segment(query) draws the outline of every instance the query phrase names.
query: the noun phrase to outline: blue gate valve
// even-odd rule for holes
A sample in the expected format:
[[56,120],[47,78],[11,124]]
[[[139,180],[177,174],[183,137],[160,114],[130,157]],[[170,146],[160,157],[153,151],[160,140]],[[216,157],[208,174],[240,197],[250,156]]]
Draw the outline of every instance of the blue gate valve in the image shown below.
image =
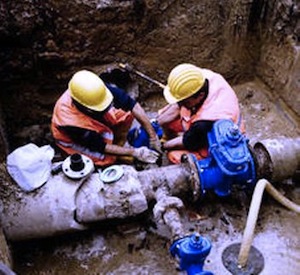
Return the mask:
[[[145,129],[144,128],[140,126],[141,127],[135,127],[130,130],[127,135],[127,140],[130,145],[136,148],[138,148],[144,146],[149,147],[149,136]],[[151,120],[151,124],[154,129],[156,133],[159,138],[162,138],[163,134],[163,130],[156,120]]]
[[209,155],[206,159],[198,160],[192,154],[198,172],[200,183],[200,191],[203,195],[207,190],[212,189],[217,195],[222,197],[230,195],[232,184],[238,184],[242,187],[254,187],[256,180],[256,176],[255,163],[248,146],[248,139],[240,131],[237,125],[230,120],[224,120],[226,119],[215,122],[212,130],[208,133]]
[[170,248],[170,252],[173,257],[177,256],[180,260],[180,269],[186,271],[188,275],[192,275],[196,274],[201,275],[214,275],[211,272],[203,270],[204,263],[206,258],[210,252],[211,248],[211,242],[206,238],[202,237],[197,233],[174,241]]

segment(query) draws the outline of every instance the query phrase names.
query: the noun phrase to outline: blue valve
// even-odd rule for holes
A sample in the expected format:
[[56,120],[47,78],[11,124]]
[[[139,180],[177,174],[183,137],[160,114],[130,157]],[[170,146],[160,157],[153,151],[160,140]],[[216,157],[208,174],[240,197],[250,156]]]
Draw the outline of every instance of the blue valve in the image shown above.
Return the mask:
[[203,275],[214,275],[211,272],[203,270],[204,263],[206,258],[210,252],[211,248],[211,242],[206,238],[202,237],[197,233],[177,240],[172,244],[170,248],[170,252],[173,257],[177,256],[180,260],[180,269],[186,271],[188,275],[196,275],[194,274]]
[[[144,146],[149,147],[149,136],[145,129],[144,128],[140,126],[141,127],[135,127],[131,129],[128,133],[127,138],[128,143],[132,146],[136,148],[138,148]],[[153,120],[152,119],[151,124],[154,129],[156,133],[159,138],[162,138],[163,134],[163,130],[157,121]]]
[[241,187],[251,188],[255,185],[256,177],[255,163],[248,146],[248,140],[240,131],[237,125],[235,125],[231,120],[220,120],[215,122],[212,130],[208,133],[209,155],[206,159],[198,160],[194,159],[197,168],[200,181],[200,188],[202,195],[208,190],[213,190],[217,195],[222,197],[229,195],[233,184],[237,184]]

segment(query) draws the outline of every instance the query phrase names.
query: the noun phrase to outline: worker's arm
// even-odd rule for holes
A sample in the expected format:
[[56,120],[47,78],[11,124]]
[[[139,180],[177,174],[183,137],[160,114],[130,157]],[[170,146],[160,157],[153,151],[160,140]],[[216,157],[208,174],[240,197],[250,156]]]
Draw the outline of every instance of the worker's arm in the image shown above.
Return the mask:
[[207,134],[212,128],[214,121],[195,121],[191,126],[189,130],[185,132],[182,136],[179,136],[164,143],[163,145],[163,149],[167,150],[178,149],[186,149],[190,151],[195,151],[203,147],[207,147]]
[[149,137],[154,139],[156,137],[156,133],[151,124],[147,115],[141,105],[129,96],[124,90],[119,88],[116,86],[110,84],[106,84],[106,85],[112,93],[114,97],[114,105],[116,108],[120,108],[126,111],[131,111],[133,115],[142,126],[147,132],[149,136]]
[[78,144],[83,146],[91,151],[96,152],[115,155],[120,155],[124,156],[125,155],[132,156],[144,162],[149,163],[155,163],[158,157],[158,153],[145,147],[138,148],[117,146],[119,145],[108,144],[105,142],[100,134],[94,131],[72,126],[60,126],[61,130],[65,131],[66,134],[69,135],[72,140]]
[[[134,147],[125,147],[113,144],[111,144],[105,143],[104,148],[104,149],[103,153],[108,154],[119,156],[129,156],[136,157],[138,158],[136,150]],[[147,162],[147,159],[143,159],[144,162]]]
[[151,124],[147,115],[144,110],[139,103],[136,103],[133,109],[132,110],[133,115],[146,131],[148,134],[150,139],[152,139],[156,138],[156,133]]
[[67,134],[73,142],[78,144],[90,150],[90,151],[104,153],[104,151],[106,144],[103,139],[101,135],[95,131],[84,129],[79,127],[66,125],[67,126],[60,126],[59,128]]
[[126,111],[131,111],[133,115],[149,135],[149,139],[150,147],[160,153],[162,153],[161,148],[161,144],[158,137],[157,137],[156,133],[149,120],[149,119],[141,105],[133,99],[123,90],[115,86],[108,84],[107,85],[107,86],[111,91],[114,97],[114,105],[116,108],[120,108]]
[[103,137],[98,133],[94,131],[73,126],[60,126],[61,130],[64,130],[67,135],[76,143],[88,149],[93,152],[105,153],[109,154],[118,155],[127,155],[132,156],[133,154],[134,148],[127,148],[116,145],[108,144],[104,141]]
[[156,119],[160,126],[162,126],[175,120],[178,118],[179,118],[180,112],[180,108],[178,104],[176,103],[174,104],[169,104],[164,107],[160,110],[159,109],[158,115]]
[[192,124],[189,130],[184,133],[183,138],[183,144],[186,149],[190,151],[195,151],[201,148],[206,147],[208,146],[207,135],[208,133],[212,128],[214,121],[200,120],[202,121],[197,121]]
[[175,138],[169,140],[164,143],[163,144],[163,149],[167,150],[178,149],[184,149],[183,141],[183,137],[181,136],[179,136]]
[[133,109],[132,108],[132,112],[134,116],[146,131],[147,132],[149,136],[149,140],[150,148],[154,150],[155,150],[161,154],[162,154],[161,142],[160,142],[159,138],[156,133],[149,119],[144,110],[139,103],[136,103]]
[[106,144],[105,149],[105,153],[109,154],[120,155],[126,156],[125,155],[131,156],[138,159],[139,160],[146,163],[155,163],[160,155],[158,153],[145,147],[136,148],[130,147],[122,147],[117,145],[111,144]]
[[132,147],[125,147],[117,145],[111,144],[107,144],[106,143],[104,152],[107,154],[127,156],[133,156],[134,150],[134,148]]

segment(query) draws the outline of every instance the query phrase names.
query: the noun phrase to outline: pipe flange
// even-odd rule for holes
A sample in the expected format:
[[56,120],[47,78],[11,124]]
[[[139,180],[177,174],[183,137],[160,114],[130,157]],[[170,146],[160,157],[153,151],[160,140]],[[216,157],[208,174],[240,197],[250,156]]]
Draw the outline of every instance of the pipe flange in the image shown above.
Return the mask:
[[121,166],[117,165],[113,165],[105,169],[101,172],[100,177],[101,181],[105,183],[112,183],[118,180],[122,177],[124,173],[124,169]]
[[66,158],[62,164],[62,170],[65,175],[69,178],[74,179],[81,179],[93,172],[94,168],[94,164],[92,160],[88,157],[83,155],[78,154],[74,154]]
[[190,173],[189,180],[193,196],[193,201],[195,202],[199,199],[200,199],[202,193],[201,192],[201,184],[199,174],[198,175],[199,172],[195,162],[195,156],[192,154],[184,154],[181,159],[181,163],[188,164],[188,169],[189,167]]

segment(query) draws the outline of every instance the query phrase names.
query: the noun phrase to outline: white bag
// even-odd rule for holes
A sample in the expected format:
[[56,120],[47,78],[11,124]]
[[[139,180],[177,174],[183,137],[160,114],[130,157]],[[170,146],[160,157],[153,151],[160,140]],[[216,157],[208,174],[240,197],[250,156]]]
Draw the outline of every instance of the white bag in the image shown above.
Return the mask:
[[28,192],[32,191],[46,183],[50,176],[51,172],[52,164],[52,160],[54,156],[54,149],[49,145],[39,147],[32,143],[28,144],[18,148],[11,153],[7,157],[7,170],[10,175],[16,182],[20,187],[24,191]]

